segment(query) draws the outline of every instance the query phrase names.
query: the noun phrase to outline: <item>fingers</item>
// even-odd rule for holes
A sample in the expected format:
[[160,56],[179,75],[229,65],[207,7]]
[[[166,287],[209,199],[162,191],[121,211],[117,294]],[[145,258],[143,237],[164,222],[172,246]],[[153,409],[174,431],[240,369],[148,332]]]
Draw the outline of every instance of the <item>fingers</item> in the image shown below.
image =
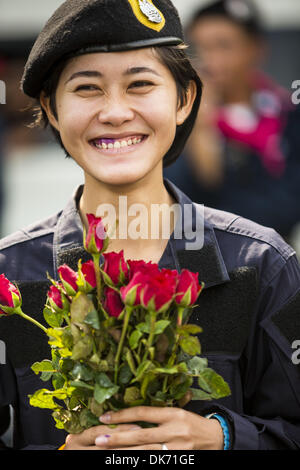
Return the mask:
[[111,435],[115,433],[123,432],[128,431],[134,428],[136,429],[137,426],[132,424],[121,424],[112,429],[107,426],[103,425],[95,426],[88,429],[79,434],[71,434],[67,436],[66,443],[68,448],[86,448],[90,446],[94,446],[96,438],[102,435]]
[[127,408],[119,411],[113,412],[109,412],[103,415],[99,418],[102,423],[108,424],[112,424],[134,422],[143,421],[151,423],[156,423],[158,424],[167,422],[174,418],[176,414],[180,413],[181,410],[173,408],[150,407],[144,406],[136,406],[138,407]]
[[95,440],[95,445],[100,447],[104,447],[107,449],[125,447],[145,447],[146,444],[151,446],[156,445],[156,450],[159,443],[164,443],[166,439],[170,441],[173,437],[168,430],[162,426],[157,428],[150,428],[135,430],[129,432],[124,431],[115,433],[109,435],[109,433],[102,435],[98,436]]

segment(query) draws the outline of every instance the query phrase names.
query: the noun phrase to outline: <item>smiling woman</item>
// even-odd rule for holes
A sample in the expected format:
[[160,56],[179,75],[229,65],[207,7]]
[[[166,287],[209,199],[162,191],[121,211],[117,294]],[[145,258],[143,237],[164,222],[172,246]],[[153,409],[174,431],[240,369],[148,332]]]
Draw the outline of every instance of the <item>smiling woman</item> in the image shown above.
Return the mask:
[[[170,408],[165,397],[154,401],[155,406],[134,406],[99,416],[99,424],[75,435],[54,427],[51,416],[38,409],[29,409],[28,396],[40,387],[39,379],[30,371],[31,364],[44,358],[50,351],[37,332],[27,331],[20,322],[1,323],[0,340],[5,341],[7,362],[0,369],[0,411],[13,404],[15,412],[14,448],[57,449],[65,439],[64,450],[111,450],[294,449],[300,447],[299,422],[300,381],[297,366],[291,362],[290,345],[299,338],[300,270],[295,253],[274,231],[233,214],[199,206],[163,177],[163,168],[178,158],[195,124],[202,92],[202,82],[186,57],[181,22],[171,0],[66,0],[48,21],[32,49],[25,68],[22,83],[24,93],[38,100],[38,123],[50,126],[67,155],[75,160],[84,173],[84,185],[79,186],[63,210],[7,237],[0,242],[0,271],[17,283],[22,294],[24,313],[35,314],[36,321],[43,322],[42,314],[49,285],[45,273],[58,281],[57,267],[65,264],[76,269],[84,255],[82,251],[83,228],[88,228],[88,216],[97,214],[99,204],[114,207],[118,221],[125,215],[125,231],[136,214],[122,214],[118,199],[126,199],[126,207],[142,206],[150,219],[153,208],[164,207],[170,220],[170,237],[164,238],[161,217],[155,218],[157,238],[115,237],[109,245],[109,252],[122,252],[125,265],[142,259],[149,276],[152,262],[158,263],[159,269],[190,270],[206,284],[199,303],[193,311],[190,321],[204,328],[201,338],[202,354],[210,364],[227,381],[232,393],[230,397],[208,401],[209,378],[199,381],[199,394],[204,400],[192,400],[181,408]],[[196,226],[195,236],[204,239],[202,248],[190,248],[189,235]],[[183,216],[178,226],[171,210],[175,202]],[[98,372],[105,365],[92,363]],[[139,422],[148,423],[148,429],[137,426]],[[183,382],[171,384],[177,390]],[[69,358],[73,370],[76,359]],[[201,225],[196,224],[200,212]]]

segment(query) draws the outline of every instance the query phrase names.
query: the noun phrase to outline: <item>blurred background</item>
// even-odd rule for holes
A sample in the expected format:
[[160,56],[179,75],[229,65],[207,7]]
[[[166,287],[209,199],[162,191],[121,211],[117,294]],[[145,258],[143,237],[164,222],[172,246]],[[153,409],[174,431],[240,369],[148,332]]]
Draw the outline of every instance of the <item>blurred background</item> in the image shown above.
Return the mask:
[[[300,81],[300,0],[262,0],[249,2],[250,10],[243,8],[242,0],[225,0],[225,13],[215,8],[215,1],[203,0],[174,0],[186,30],[186,38],[191,47],[191,58],[205,84],[203,102],[195,130],[183,154],[176,164],[166,170],[165,175],[173,181],[194,200],[207,205],[237,213],[275,229],[300,252],[300,126],[299,110],[292,96],[297,97],[296,80]],[[70,158],[66,160],[63,151],[54,141],[50,131],[27,127],[33,120],[33,112],[27,109],[35,103],[24,96],[18,88],[28,54],[37,35],[48,18],[63,1],[57,0],[0,0],[0,79],[6,84],[6,98],[0,105],[0,232],[2,237],[39,219],[44,218],[63,208],[77,185],[84,181],[82,172]],[[252,5],[258,9],[252,13]]]

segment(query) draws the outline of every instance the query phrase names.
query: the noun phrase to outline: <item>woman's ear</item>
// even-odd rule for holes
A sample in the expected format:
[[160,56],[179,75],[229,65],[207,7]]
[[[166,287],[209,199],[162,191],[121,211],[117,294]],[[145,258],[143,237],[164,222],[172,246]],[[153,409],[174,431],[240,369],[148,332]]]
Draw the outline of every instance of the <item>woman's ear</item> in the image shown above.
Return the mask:
[[58,132],[59,130],[59,126],[58,121],[54,114],[50,104],[50,97],[45,95],[45,91],[41,91],[39,99],[40,103],[41,106],[47,115],[49,122]]
[[188,90],[187,90],[184,104],[180,107],[178,108],[177,113],[177,117],[176,121],[177,125],[179,125],[183,124],[191,112],[197,93],[197,88],[195,80],[191,80],[189,86]]

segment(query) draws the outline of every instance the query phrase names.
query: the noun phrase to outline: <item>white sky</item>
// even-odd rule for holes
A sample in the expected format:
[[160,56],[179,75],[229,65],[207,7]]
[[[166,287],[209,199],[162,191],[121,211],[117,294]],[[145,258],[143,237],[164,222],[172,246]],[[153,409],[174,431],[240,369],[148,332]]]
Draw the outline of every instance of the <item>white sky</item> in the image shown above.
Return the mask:
[[[47,19],[62,2],[62,0],[0,0],[0,38],[8,38],[36,34],[42,27]],[[271,27],[300,27],[300,0],[255,0],[264,15],[267,25]],[[183,21],[185,21],[192,13],[195,8],[202,3],[209,3],[210,0],[172,0],[178,9]]]

